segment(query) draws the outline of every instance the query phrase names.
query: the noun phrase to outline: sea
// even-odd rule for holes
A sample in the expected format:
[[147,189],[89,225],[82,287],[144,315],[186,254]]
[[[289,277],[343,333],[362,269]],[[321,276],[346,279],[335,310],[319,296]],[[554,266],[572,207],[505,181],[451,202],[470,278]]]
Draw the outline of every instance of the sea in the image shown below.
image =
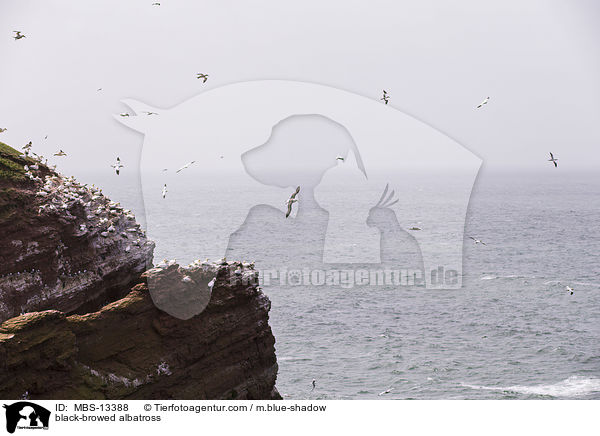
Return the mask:
[[[600,399],[600,176],[596,173],[569,172],[549,166],[531,171],[495,172],[482,169],[476,179],[466,212],[462,248],[462,286],[452,289],[429,289],[422,285],[370,284],[349,287],[340,285],[263,283],[261,287],[272,303],[269,322],[276,340],[278,368],[277,389],[287,399]],[[193,217],[203,229],[227,213],[227,209],[211,215],[200,211],[200,205],[214,202],[215,195],[228,197],[228,207],[235,208],[240,197],[252,196],[253,192],[227,191],[225,180],[195,182],[194,173],[188,173],[185,185],[169,188],[168,198],[173,202],[161,212],[160,188],[155,194],[143,196],[140,175],[106,173],[79,176],[81,183],[96,183],[112,199],[133,210],[141,223],[158,223],[148,235],[157,242],[155,261],[176,258],[183,263],[205,257],[194,244],[192,232],[183,222],[183,213]],[[304,222],[327,222],[327,213],[307,194],[287,221],[281,197],[273,198],[280,211],[269,206],[253,208],[243,226],[230,237],[227,260],[255,260],[257,270],[295,266],[319,267],[323,226],[293,227],[302,212]],[[430,214],[410,223],[400,223],[402,238],[414,246],[409,224],[427,229],[444,223],[446,212],[441,206],[438,215]],[[409,250],[408,262],[414,267],[421,268],[420,256]],[[414,207],[410,201],[401,202],[407,213]],[[352,235],[359,249],[361,236]],[[338,270],[357,266],[337,264]],[[394,244],[385,245],[393,257]],[[183,210],[172,205],[186,204]],[[486,244],[477,244],[470,235]],[[441,191],[446,182],[439,180]]]

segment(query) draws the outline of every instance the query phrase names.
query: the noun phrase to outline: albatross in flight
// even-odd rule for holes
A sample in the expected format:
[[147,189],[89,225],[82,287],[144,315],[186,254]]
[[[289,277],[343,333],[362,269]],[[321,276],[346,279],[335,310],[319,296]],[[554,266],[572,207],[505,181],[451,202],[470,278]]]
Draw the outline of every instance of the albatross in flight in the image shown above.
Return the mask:
[[488,97],[484,98],[486,99],[476,107],[477,109],[480,108],[485,105],[488,104],[488,103],[490,99],[489,95]]
[[385,101],[383,102],[387,105],[389,101],[389,96],[386,90],[383,90],[383,95],[381,99],[379,100]]
[[116,160],[115,164],[111,165],[111,167],[115,169],[116,175],[119,175],[120,173],[120,168],[121,168],[125,167],[121,164],[121,161],[119,157],[117,157]]
[[345,158],[344,160],[344,157],[338,155],[336,158],[336,160],[340,160],[340,161],[344,162]]
[[203,83],[205,83],[208,79],[209,75],[207,74],[201,73],[197,73],[197,79],[203,79]]
[[299,185],[296,189],[296,190],[286,202],[287,208],[286,218],[288,218],[291,213],[293,203],[297,202],[298,201],[296,198],[296,197],[300,190],[300,186]]
[[20,32],[21,31],[13,31],[13,33],[17,34],[13,37],[16,41],[17,40],[27,37]]
[[557,164],[558,158],[554,158],[553,154],[552,152],[548,153],[550,154],[550,159],[548,159],[548,161],[553,162],[555,167],[557,167]]
[[189,162],[177,170],[176,173],[178,173],[183,170],[187,168],[196,162],[194,161],[190,161],[192,162]]
[[487,245],[487,244],[482,241],[471,236],[468,237],[473,240],[476,245],[478,244]]
[[67,156],[67,155],[62,149],[58,151],[59,152],[54,153],[54,156],[59,156],[59,157],[63,156]]

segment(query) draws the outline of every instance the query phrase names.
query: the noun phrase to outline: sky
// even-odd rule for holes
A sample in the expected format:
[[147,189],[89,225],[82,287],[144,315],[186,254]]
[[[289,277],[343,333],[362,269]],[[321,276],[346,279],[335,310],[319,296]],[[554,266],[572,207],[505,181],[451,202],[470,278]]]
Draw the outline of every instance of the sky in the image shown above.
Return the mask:
[[[62,172],[84,178],[93,171],[108,171],[117,154],[131,172],[137,170],[144,135],[120,124],[112,115],[129,110],[120,100],[132,98],[162,109],[171,108],[207,90],[249,80],[279,79],[309,82],[333,87],[378,101],[384,88],[390,95],[390,105],[454,139],[483,160],[483,170],[547,170],[549,150],[559,157],[562,171],[594,171],[600,163],[600,49],[600,4],[591,0],[557,1],[329,1],[160,1],[161,6],[152,6],[153,1],[103,1],[99,2],[0,0],[0,126],[9,129],[0,135],[0,141],[19,147],[31,140],[37,153],[49,156],[60,148],[69,154],[68,159],[56,160]],[[21,30],[27,37],[15,42],[12,30]],[[196,78],[197,72],[210,74],[206,84]],[[491,102],[481,109],[474,109],[488,95]]]

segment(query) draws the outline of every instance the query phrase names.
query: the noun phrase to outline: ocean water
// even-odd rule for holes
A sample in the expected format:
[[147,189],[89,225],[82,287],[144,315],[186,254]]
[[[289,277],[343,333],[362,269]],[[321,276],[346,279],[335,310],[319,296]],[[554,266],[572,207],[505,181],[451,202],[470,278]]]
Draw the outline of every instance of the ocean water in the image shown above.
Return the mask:
[[[266,284],[262,287],[273,303],[269,319],[275,336],[279,370],[277,386],[284,398],[303,399],[600,399],[600,176],[548,170],[532,173],[494,174],[483,171],[477,179],[466,216],[465,233],[481,239],[488,245],[477,245],[465,236],[463,252],[463,283],[460,289],[438,290],[415,286],[358,286],[354,287]],[[209,218],[199,211],[199,205],[213,202],[215,195],[226,195],[231,208],[236,207],[236,198],[253,192],[216,192],[209,183],[195,183],[191,172],[185,187],[169,189],[169,204],[156,195],[142,197],[139,179],[127,175],[117,178],[109,174],[81,176],[80,181],[99,184],[109,196],[135,211],[140,222],[149,222],[154,231],[149,235],[157,241],[155,259],[176,258],[184,263],[192,259],[206,257],[196,249],[189,226],[183,224],[182,212],[173,205],[185,203],[185,212],[203,227]],[[297,216],[288,220],[270,206],[253,208],[243,226],[232,235],[227,253],[228,260],[255,260],[258,268],[275,268],[284,265],[318,267],[323,234],[321,223],[327,221],[327,214],[306,199]],[[420,268],[421,260],[410,232],[400,231],[397,240],[383,244],[391,254],[390,262]],[[421,217],[408,201],[402,206],[414,220],[401,226],[444,224],[446,195],[438,197],[440,214]],[[564,289],[567,285],[576,289],[572,296]],[[316,388],[312,391],[311,380],[316,379]],[[282,204],[278,196],[272,204]],[[144,208],[152,213],[145,218]]]

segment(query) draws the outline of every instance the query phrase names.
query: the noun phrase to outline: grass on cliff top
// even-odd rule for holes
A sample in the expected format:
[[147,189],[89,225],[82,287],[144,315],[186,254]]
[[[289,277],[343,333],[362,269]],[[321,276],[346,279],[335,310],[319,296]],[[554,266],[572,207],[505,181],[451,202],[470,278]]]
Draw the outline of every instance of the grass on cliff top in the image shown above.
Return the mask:
[[26,179],[24,166],[14,161],[16,160],[20,160],[21,153],[8,145],[0,142],[0,179],[7,179],[17,181],[22,181]]

